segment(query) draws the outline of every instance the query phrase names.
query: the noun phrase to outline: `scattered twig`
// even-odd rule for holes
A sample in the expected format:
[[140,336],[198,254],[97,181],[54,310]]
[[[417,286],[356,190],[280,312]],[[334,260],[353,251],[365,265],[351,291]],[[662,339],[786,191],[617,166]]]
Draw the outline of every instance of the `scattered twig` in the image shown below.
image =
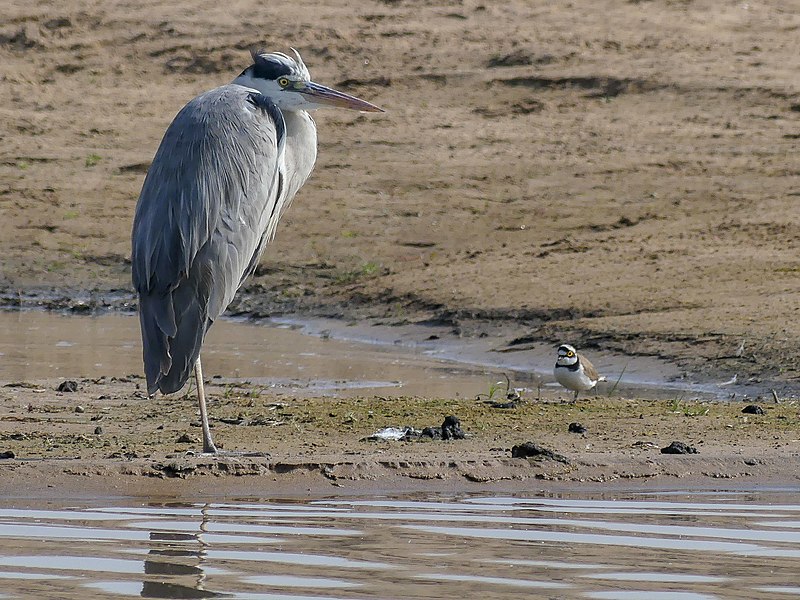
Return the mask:
[[613,395],[619,384],[630,362],[626,362],[618,377],[613,385],[606,395],[610,398]]

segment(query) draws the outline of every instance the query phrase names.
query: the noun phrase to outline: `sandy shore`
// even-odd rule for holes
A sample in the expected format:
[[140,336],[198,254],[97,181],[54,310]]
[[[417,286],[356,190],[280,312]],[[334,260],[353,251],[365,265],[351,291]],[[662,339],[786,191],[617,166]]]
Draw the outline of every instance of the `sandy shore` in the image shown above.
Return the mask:
[[[83,313],[106,307],[131,310],[129,234],[135,201],[159,140],[174,114],[194,95],[229,81],[247,65],[249,47],[299,48],[315,79],[382,105],[388,112],[380,117],[318,111],[319,157],[316,170],[289,210],[272,246],[230,312],[258,316],[292,313],[387,324],[438,323],[466,341],[502,331],[504,346],[568,340],[580,348],[667,358],[697,379],[766,383],[784,403],[765,405],[766,415],[744,416],[739,403],[681,404],[605,398],[569,405],[553,396],[508,411],[448,398],[278,399],[254,395],[254,390],[214,390],[214,418],[244,419],[240,426],[215,420],[215,432],[227,449],[266,452],[270,457],[186,457],[199,433],[188,421],[195,409],[191,398],[144,399],[137,381],[82,381],[78,393],[56,393],[57,380],[0,388],[3,450],[16,456],[0,461],[0,492],[11,495],[239,493],[257,494],[407,489],[536,489],[543,485],[753,485],[797,483],[799,422],[794,398],[800,389],[800,289],[797,224],[800,105],[795,52],[800,17],[792,3],[644,2],[572,2],[567,4],[379,1],[352,6],[316,0],[280,4],[145,2],[134,12],[124,3],[9,1],[0,24],[0,113],[0,305],[65,308]],[[449,413],[460,417],[469,439],[444,442],[364,442],[360,439],[385,425],[437,425]],[[568,463],[510,458],[510,447],[530,440],[568,457]],[[658,450],[677,438],[698,448],[698,455],[665,456]],[[584,436],[566,433],[568,423],[577,419],[589,428]]]
[[[795,486],[800,482],[800,410],[796,402],[763,404],[764,415],[744,414],[742,402],[643,401],[623,398],[596,397],[574,403],[555,393],[539,398],[523,398],[515,408],[494,408],[481,399],[412,398],[290,399],[266,395],[260,388],[219,386],[210,381],[213,433],[228,454],[215,457],[195,454],[201,447],[193,397],[145,398],[135,379],[80,381],[76,392],[55,392],[55,380],[1,387],[0,450],[15,456],[0,461],[0,493],[7,497],[161,496],[232,495],[259,496],[461,491],[533,491],[581,486],[594,491],[645,488],[749,488],[768,485]],[[458,416],[467,438],[458,440],[372,441],[366,438],[387,426],[421,428],[440,425],[445,415]],[[511,458],[512,447],[531,441],[564,458]],[[659,449],[679,440],[696,448],[697,454],[665,455]],[[588,429],[584,434],[567,433],[568,424],[578,421]]]

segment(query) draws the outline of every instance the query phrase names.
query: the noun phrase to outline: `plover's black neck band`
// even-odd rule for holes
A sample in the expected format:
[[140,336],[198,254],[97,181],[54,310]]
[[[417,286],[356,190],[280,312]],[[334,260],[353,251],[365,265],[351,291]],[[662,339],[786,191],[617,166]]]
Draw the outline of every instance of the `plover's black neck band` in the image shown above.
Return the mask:
[[564,365],[558,364],[557,363],[556,368],[564,368],[571,371],[578,371],[580,368],[580,361],[576,361],[574,364],[570,365]]

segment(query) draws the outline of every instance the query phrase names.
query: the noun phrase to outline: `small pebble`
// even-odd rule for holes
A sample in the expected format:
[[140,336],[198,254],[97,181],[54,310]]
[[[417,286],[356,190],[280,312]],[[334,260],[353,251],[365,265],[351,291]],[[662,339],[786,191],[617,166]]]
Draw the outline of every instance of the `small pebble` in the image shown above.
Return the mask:
[[197,439],[187,433],[183,433],[176,441],[178,443],[197,443],[198,441]]
[[749,405],[743,408],[741,412],[747,414],[763,415],[765,412],[761,406],[757,405]]
[[103,429],[101,426],[97,426],[94,431],[94,434],[99,435],[103,433]]
[[6,451],[0,452],[0,459],[11,459],[15,458],[15,454],[14,452],[9,450],[10,451]]
[[79,405],[75,407],[74,412],[77,413],[84,413],[85,411],[84,407],[80,405]]
[[568,425],[568,432],[578,434],[582,434],[587,432],[587,428],[581,424],[577,422],[573,422]]

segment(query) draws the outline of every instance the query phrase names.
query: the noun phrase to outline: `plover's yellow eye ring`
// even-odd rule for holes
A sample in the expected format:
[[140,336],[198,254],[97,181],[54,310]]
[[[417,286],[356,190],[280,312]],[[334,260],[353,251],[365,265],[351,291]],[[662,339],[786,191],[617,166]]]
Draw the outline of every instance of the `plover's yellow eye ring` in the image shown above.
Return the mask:
[[285,88],[290,85],[290,80],[286,77],[280,77],[277,81],[279,85],[283,88]]
[[567,354],[567,357],[573,357],[574,355],[575,354],[571,351],[570,350]]

